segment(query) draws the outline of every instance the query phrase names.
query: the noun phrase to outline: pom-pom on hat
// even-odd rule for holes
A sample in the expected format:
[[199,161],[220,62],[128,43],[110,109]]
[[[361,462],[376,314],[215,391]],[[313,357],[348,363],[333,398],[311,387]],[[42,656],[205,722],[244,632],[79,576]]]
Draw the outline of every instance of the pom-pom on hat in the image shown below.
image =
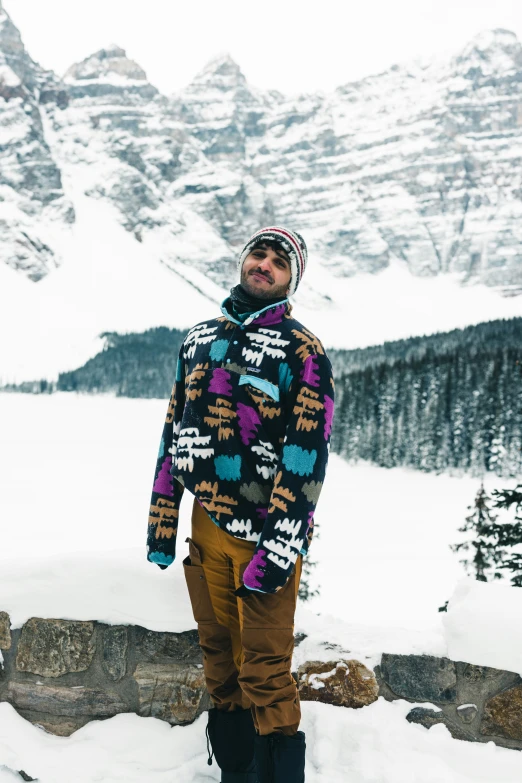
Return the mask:
[[272,226],[263,228],[253,234],[243,249],[239,259],[238,266],[240,273],[244,261],[254,247],[263,242],[267,243],[276,242],[281,245],[288,255],[290,260],[291,270],[291,277],[289,289],[289,296],[294,294],[300,282],[305,270],[307,262],[307,248],[304,239],[298,232],[278,226]]

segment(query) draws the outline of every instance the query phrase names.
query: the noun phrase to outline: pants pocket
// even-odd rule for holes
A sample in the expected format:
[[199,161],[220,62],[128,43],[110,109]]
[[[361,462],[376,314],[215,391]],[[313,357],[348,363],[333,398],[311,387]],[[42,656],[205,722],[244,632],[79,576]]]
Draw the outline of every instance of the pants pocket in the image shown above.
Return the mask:
[[[194,617],[197,623],[217,622],[212,605],[208,587],[202,566],[193,564],[193,560],[190,555],[183,560],[184,572]],[[193,543],[191,543],[190,549],[192,554]],[[199,557],[195,557],[196,561],[201,562]]]
[[[242,601],[243,623],[244,629],[293,629],[297,598],[298,588],[301,571],[301,557],[299,557],[295,567],[286,584],[278,592],[271,594],[259,594],[254,591]],[[241,565],[240,570],[242,582],[242,574],[247,564]]]

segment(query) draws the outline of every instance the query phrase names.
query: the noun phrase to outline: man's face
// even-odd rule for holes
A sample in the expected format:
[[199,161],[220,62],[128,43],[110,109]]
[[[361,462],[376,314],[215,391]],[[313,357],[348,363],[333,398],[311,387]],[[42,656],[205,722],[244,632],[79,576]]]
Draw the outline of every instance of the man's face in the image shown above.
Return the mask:
[[273,299],[287,295],[291,277],[291,268],[289,258],[284,250],[276,250],[264,242],[253,249],[243,262],[240,281],[243,289],[250,294],[259,298]]

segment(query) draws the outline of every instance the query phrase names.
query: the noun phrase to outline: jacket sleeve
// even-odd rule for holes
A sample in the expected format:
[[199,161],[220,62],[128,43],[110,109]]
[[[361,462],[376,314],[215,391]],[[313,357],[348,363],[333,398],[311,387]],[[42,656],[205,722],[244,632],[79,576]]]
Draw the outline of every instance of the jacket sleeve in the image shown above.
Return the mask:
[[184,488],[170,473],[177,446],[177,442],[185,403],[185,377],[182,344],[178,358],[175,381],[170,398],[160,444],[156,465],[149,513],[147,543],[147,559],[164,569],[174,561],[179,511],[180,504]]
[[334,407],[334,385],[331,364],[324,352],[306,356],[298,376],[289,387],[290,412],[284,441],[279,458],[267,515],[260,538],[251,561],[244,572],[243,581],[247,588],[265,593],[276,593],[286,582],[301,551],[305,552],[305,540],[311,537],[315,509],[324,480],[329,453]]

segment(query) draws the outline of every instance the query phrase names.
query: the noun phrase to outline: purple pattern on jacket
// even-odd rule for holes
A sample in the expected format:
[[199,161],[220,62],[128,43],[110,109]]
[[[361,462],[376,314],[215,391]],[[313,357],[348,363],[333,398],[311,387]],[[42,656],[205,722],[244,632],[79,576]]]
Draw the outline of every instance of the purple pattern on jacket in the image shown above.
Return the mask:
[[324,396],[325,414],[324,439],[327,441],[331,433],[334,410],[334,402],[332,398],[327,395]]
[[261,424],[261,421],[255,409],[242,403],[237,403],[238,419],[241,438],[243,445],[248,445],[256,436],[257,431]]
[[214,368],[208,391],[214,393],[224,396],[232,397],[232,387],[229,382],[231,377],[230,373],[222,368]]
[[153,487],[153,491],[166,496],[172,497],[174,494],[173,490],[172,477],[170,474],[170,469],[172,466],[172,457],[169,455],[163,462],[161,469],[159,472]]
[[318,357],[315,355],[309,355],[306,360],[301,374],[301,380],[308,385],[312,387],[318,387],[320,384],[320,378],[317,372],[318,368],[318,363],[314,360]]
[[256,325],[265,326],[273,325],[279,323],[281,323],[285,315],[287,307],[285,302],[268,310],[253,321]]
[[260,589],[263,585],[259,580],[263,578],[264,574],[264,570],[266,567],[265,551],[260,548],[253,556],[243,575],[243,583],[248,587],[254,589]]

